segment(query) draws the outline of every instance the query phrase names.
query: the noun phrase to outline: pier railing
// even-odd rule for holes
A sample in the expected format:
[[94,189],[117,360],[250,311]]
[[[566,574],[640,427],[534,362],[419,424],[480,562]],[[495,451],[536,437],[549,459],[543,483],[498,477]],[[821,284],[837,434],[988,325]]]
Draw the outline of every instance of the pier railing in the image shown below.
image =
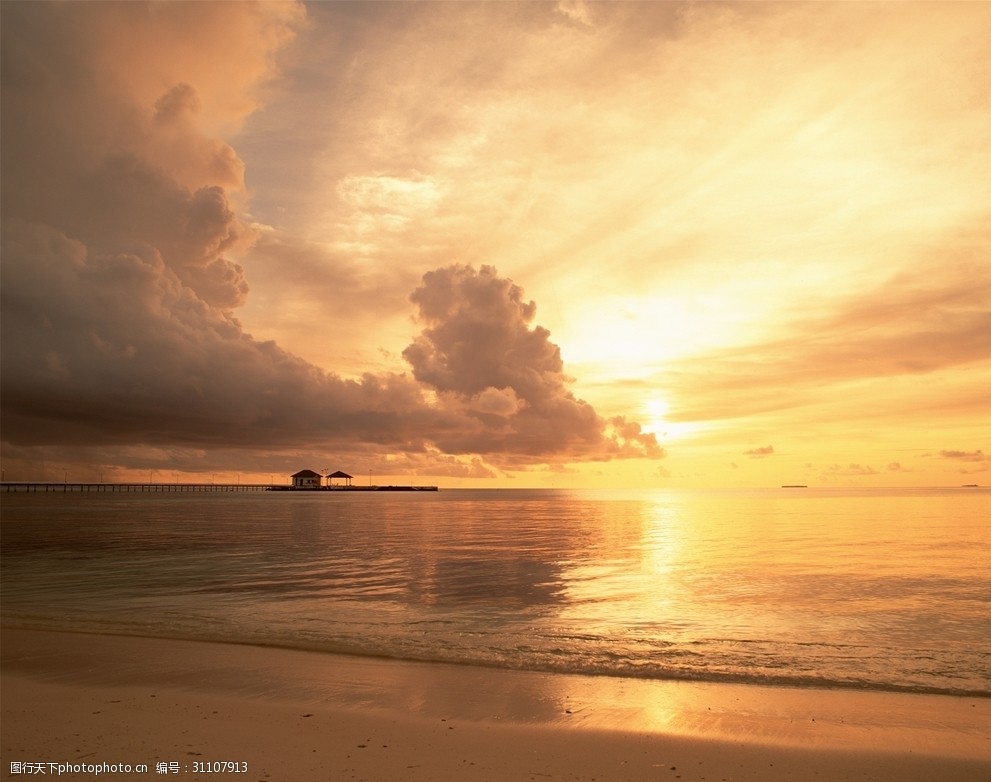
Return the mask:
[[0,492],[172,492],[237,492],[266,491],[282,487],[269,484],[253,484],[187,483],[119,483],[55,482],[2,482],[0,486]]
[[349,492],[438,491],[438,486],[396,486],[392,485],[380,486],[330,486],[307,488],[293,487],[285,484],[207,483],[145,483],[39,482],[5,482],[0,482],[0,493],[25,492],[146,492],[245,492],[268,491],[296,491]]

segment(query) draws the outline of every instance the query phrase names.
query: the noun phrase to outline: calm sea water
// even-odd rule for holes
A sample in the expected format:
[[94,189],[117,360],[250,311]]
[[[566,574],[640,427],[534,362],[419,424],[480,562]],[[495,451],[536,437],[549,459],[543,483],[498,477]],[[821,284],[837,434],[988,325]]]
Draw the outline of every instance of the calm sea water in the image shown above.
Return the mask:
[[778,489],[734,492],[644,491],[453,490],[430,493],[3,494],[2,499],[2,616],[9,624],[261,644],[366,655],[588,674],[991,695],[991,492],[985,489],[851,490]]

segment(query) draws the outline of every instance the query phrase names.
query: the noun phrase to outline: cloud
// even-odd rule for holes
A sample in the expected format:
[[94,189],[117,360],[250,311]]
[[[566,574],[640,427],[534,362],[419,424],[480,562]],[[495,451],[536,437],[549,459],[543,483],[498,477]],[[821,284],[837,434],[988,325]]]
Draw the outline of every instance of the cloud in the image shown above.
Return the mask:
[[[328,374],[271,343],[254,341],[225,310],[210,305],[173,272],[157,252],[100,254],[49,226],[8,219],[4,228],[3,355],[4,438],[15,444],[145,444],[208,448],[355,447],[356,442],[412,453],[485,454],[498,463],[532,462],[552,458],[604,459],[662,454],[652,436],[640,433],[638,424],[620,419],[605,421],[567,390],[561,357],[545,331],[525,327],[535,305],[520,303],[519,288],[488,269],[479,274],[462,267],[431,272],[414,296],[430,314],[426,331],[408,350],[415,376],[367,373],[355,381]],[[423,383],[438,393],[438,403],[429,402]]]
[[[289,40],[300,15],[298,7],[257,4],[222,9],[215,4],[149,5],[137,3],[91,6],[38,3],[4,8],[3,69],[4,219],[18,218],[33,224],[53,226],[97,254],[154,255],[203,302],[228,311],[242,304],[248,291],[242,267],[232,258],[251,244],[252,233],[236,216],[237,200],[243,197],[243,165],[230,146],[209,133],[210,129],[235,128],[257,104],[254,95],[261,79],[271,72],[276,51]],[[245,44],[245,35],[257,37],[253,48]]]
[[[238,213],[247,202],[243,163],[217,133],[237,127],[257,105],[256,92],[273,71],[273,58],[302,22],[297,8],[259,4],[211,4],[121,5],[26,4],[4,8],[3,49],[2,413],[5,454],[27,464],[32,448],[47,465],[70,453],[106,462],[112,448],[133,465],[150,465],[163,454],[193,470],[217,466],[210,454],[263,449],[269,456],[241,459],[282,466],[281,453],[313,452],[362,453],[381,471],[425,470],[434,474],[489,478],[497,465],[510,468],[559,459],[603,460],[663,454],[653,437],[619,416],[606,420],[570,392],[559,350],[541,327],[529,328],[536,306],[522,301],[520,288],[490,268],[447,267],[428,274],[413,295],[425,330],[406,351],[413,373],[364,371],[350,378],[324,370],[273,342],[252,337],[234,314],[250,296],[247,274],[238,260],[251,245],[281,273],[313,289],[311,327],[316,339],[334,340],[336,319],[355,317],[370,291],[378,290],[384,312],[403,302],[415,276],[367,274],[338,250],[244,221]],[[430,182],[372,177],[351,180],[347,197],[388,216],[428,207],[434,196]],[[181,65],[167,40],[188,30],[195,40],[210,39],[212,50]]]
[[153,248],[140,253],[99,253],[50,226],[7,220],[4,227],[3,354],[4,437],[14,442],[173,443],[257,446],[311,442],[343,434],[412,447],[423,447],[398,418],[405,413],[428,415],[418,390],[410,380],[397,375],[345,380],[323,372],[271,343],[252,340],[228,312],[209,303],[167,266]]
[[[681,385],[692,386],[693,394],[679,403],[682,417],[693,419],[714,419],[783,410],[819,403],[840,385],[883,381],[889,389],[897,378],[936,374],[968,365],[986,366],[991,352],[991,267],[985,261],[986,246],[991,240],[991,220],[983,219],[937,243],[917,257],[913,270],[900,272],[871,288],[828,303],[828,313],[793,317],[781,337],[710,352],[670,363],[665,371]],[[942,410],[972,410],[981,404],[966,387],[938,400]],[[917,401],[919,405],[933,404],[928,394]],[[898,407],[910,409],[903,400]],[[891,409],[882,404],[880,412]]]
[[834,476],[865,476],[876,475],[879,473],[869,465],[862,465],[858,463],[851,463],[846,466],[838,464],[834,464],[826,468],[823,477],[826,478]]
[[[387,269],[364,263],[359,255],[306,238],[284,229],[253,224],[256,241],[243,264],[252,291],[238,313],[246,328],[257,336],[292,346],[293,352],[319,366],[332,367],[341,374],[357,375],[370,370],[393,371],[403,363],[397,356],[410,337],[409,294],[417,285],[422,272],[400,266]],[[391,360],[373,363],[379,356],[378,348],[388,349]]]
[[567,381],[558,347],[551,342],[547,329],[528,327],[536,312],[536,303],[524,301],[522,289],[508,280],[500,278],[493,267],[483,266],[479,272],[471,267],[457,265],[427,273],[421,286],[410,297],[419,308],[419,319],[426,327],[421,337],[403,353],[413,367],[415,377],[441,391],[468,397],[490,388],[513,388],[527,404],[538,404],[561,393]]
[[764,447],[760,447],[744,451],[744,455],[748,455],[752,458],[764,458],[775,453],[774,449],[772,445],[769,445]]
[[450,432],[436,441],[443,449],[455,452],[509,452],[536,456],[548,450],[566,452],[572,459],[595,458],[596,453],[617,456],[662,456],[654,435],[642,432],[639,424],[617,417],[604,422],[589,404],[573,396],[559,349],[545,328],[530,325],[536,313],[536,303],[524,299],[523,290],[510,280],[499,277],[494,267],[455,265],[425,273],[422,284],[410,297],[418,307],[422,334],[402,353],[413,369],[414,378],[434,390],[445,407],[463,412],[479,422],[479,430]]
[[585,26],[591,26],[592,22],[592,16],[590,8],[585,0],[558,0],[556,10],[563,15],[573,21]]
[[[719,419],[812,407],[845,397],[845,415],[864,415],[872,405],[893,418],[887,380],[942,372],[986,356],[988,324],[975,302],[986,293],[988,231],[980,212],[987,200],[987,94],[980,89],[988,55],[974,31],[986,27],[987,11],[974,5],[904,13],[881,7],[843,4],[819,8],[812,25],[803,6],[756,4],[469,4],[448,15],[427,4],[360,7],[316,3],[311,13],[320,19],[292,71],[282,110],[255,115],[267,138],[265,179],[287,216],[365,273],[418,275],[450,260],[496,266],[541,302],[541,318],[567,357],[580,396],[620,411],[642,405],[636,391],[619,398],[617,377],[657,380],[679,420]],[[917,395],[900,418],[911,419],[916,403],[938,406],[940,416],[979,409],[979,392]],[[349,306],[384,304],[342,274]],[[336,300],[330,282],[313,286],[312,294]],[[258,218],[280,226],[283,214],[270,207]],[[952,297],[941,302],[926,293],[937,287]],[[386,286],[390,302],[409,290]],[[388,347],[396,353],[407,340],[392,339]]]
[[939,451],[938,455],[942,458],[960,464],[956,472],[962,474],[975,474],[991,470],[991,454],[986,454],[981,450],[970,451],[949,449]]
[[991,461],[991,455],[984,454],[982,450],[971,451],[953,450],[942,450],[938,452],[940,456],[946,459],[957,460],[971,462],[978,462]]
[[[965,4],[930,10],[835,4],[816,13],[788,4],[595,4],[566,0],[549,4],[464,4],[454,14],[434,4],[247,3],[4,3],[3,33],[4,434],[20,443],[63,442],[178,448],[183,460],[225,448],[334,448],[334,452],[403,454],[408,470],[451,457],[458,471],[478,456],[492,472],[545,459],[585,459],[661,453],[636,424],[616,415],[661,392],[670,406],[669,423],[711,420],[691,437],[726,437],[719,420],[770,412],[752,431],[860,432],[850,421],[885,417],[905,433],[939,418],[966,421],[985,408],[989,347],[988,96],[984,86],[986,8]],[[480,335],[474,352],[456,341],[473,329]],[[541,303],[539,325],[533,307],[511,279]]]

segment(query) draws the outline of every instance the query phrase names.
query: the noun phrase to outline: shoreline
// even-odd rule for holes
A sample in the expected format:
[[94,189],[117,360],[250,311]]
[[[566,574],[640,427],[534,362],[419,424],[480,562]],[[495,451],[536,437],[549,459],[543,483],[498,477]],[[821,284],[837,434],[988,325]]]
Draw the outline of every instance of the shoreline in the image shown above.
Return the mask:
[[[829,782],[853,777],[881,780],[969,780],[991,775],[991,698],[670,682],[493,670],[437,663],[419,663],[207,642],[34,630],[2,627],[3,778],[14,778],[12,762],[147,763],[153,776],[156,762],[179,763],[186,778],[199,778],[194,763],[229,760],[249,763],[245,779],[481,780],[486,779],[757,779],[773,782],[809,777]],[[137,772],[100,777],[137,779]],[[81,778],[87,774],[62,773],[63,778]]]

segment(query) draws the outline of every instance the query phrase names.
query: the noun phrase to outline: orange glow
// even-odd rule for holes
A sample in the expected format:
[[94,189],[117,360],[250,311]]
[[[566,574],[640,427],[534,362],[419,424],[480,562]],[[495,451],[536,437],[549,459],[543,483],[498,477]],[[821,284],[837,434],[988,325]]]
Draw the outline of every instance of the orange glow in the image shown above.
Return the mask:
[[[119,292],[121,322],[81,316],[65,326],[5,325],[5,346],[39,342],[7,376],[52,384],[54,399],[73,383],[102,410],[121,410],[117,389],[169,389],[132,413],[141,425],[107,421],[103,439],[24,422],[24,437],[4,444],[7,470],[144,475],[150,468],[193,475],[232,470],[262,481],[331,459],[350,472],[445,486],[546,486],[953,485],[991,482],[991,255],[990,94],[987,4],[562,3],[550,4],[173,4],[130,21],[107,10],[76,19],[71,8],[4,8],[12,59],[29,72],[39,47],[62,45],[37,31],[81,28],[78,73],[105,74],[66,92],[13,73],[5,100],[5,133],[4,214],[40,247],[59,247],[97,292]],[[291,437],[286,410],[307,408],[327,431],[301,424]],[[75,305],[45,300],[26,309],[73,314]],[[190,360],[160,367],[147,357],[182,354]],[[96,392],[94,367],[105,367],[106,399]],[[52,421],[74,406],[69,399],[42,413]],[[49,197],[85,182],[87,197]],[[227,415],[235,423],[215,433],[208,424]],[[15,48],[19,28],[40,37]],[[46,254],[23,259],[33,274]],[[7,230],[14,248],[35,246]],[[15,161],[48,160],[39,171]],[[193,29],[196,42],[174,48]]]

